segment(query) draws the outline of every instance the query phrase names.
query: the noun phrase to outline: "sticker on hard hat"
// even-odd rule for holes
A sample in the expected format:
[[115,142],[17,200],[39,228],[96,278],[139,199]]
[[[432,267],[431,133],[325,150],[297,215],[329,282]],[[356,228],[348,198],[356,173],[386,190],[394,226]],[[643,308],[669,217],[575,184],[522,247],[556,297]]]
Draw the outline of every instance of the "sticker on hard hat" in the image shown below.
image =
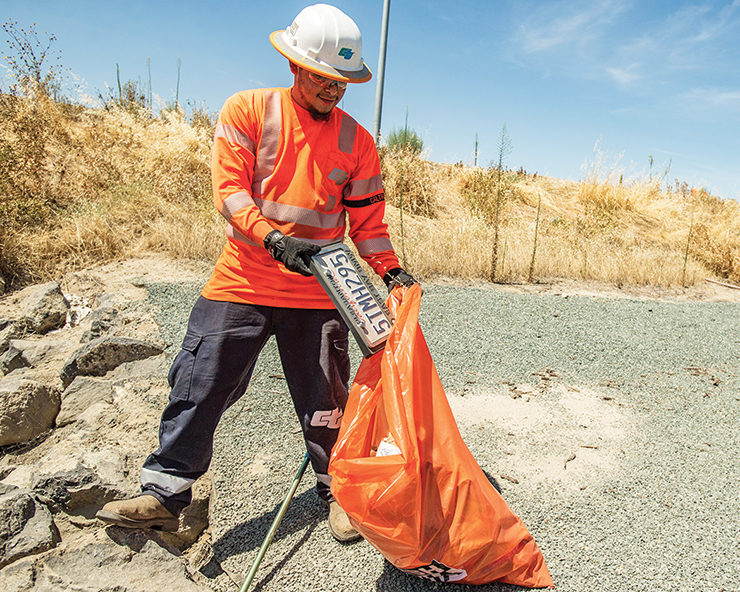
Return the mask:
[[329,296],[354,336],[364,356],[369,357],[383,349],[388,336],[391,331],[394,318],[375,288],[348,247],[339,241],[325,246],[320,252],[311,258],[310,269]]
[[350,60],[354,54],[353,50],[350,48],[345,47],[340,50],[338,55],[346,60]]

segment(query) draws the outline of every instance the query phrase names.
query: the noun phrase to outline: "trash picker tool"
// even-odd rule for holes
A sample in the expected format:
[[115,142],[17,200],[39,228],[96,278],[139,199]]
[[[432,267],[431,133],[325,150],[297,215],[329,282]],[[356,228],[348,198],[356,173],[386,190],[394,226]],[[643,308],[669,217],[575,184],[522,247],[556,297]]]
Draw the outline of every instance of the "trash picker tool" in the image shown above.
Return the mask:
[[309,456],[307,452],[303,461],[294,479],[293,483],[274,520],[269,530],[250,570],[239,592],[246,592],[251,584],[255,576],[261,562],[287,510],[289,504],[300,482],[309,462]]

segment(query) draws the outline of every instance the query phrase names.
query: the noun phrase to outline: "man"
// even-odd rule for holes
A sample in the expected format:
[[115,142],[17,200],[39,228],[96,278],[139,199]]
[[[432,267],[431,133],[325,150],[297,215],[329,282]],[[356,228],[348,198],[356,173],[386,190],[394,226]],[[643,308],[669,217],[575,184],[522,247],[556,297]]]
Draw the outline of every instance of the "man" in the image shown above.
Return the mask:
[[210,278],[192,312],[182,347],[170,370],[171,397],[160,422],[160,448],[147,458],[141,472],[142,494],[131,500],[107,503],[97,517],[120,526],[177,530],[179,512],[191,502],[191,485],[210,465],[215,430],[224,411],[246,392],[257,357],[270,336],[275,335],[285,375],[317,480],[317,494],[329,508],[329,531],[341,542],[360,537],[331,495],[328,463],[347,397],[350,370],[347,327],[308,267],[310,258],[325,244],[344,238],[346,224],[360,255],[389,286],[416,283],[399,265],[384,222],[384,200],[378,156],[371,135],[337,106],[349,83],[366,83],[372,76],[363,59],[360,30],[350,18],[335,7],[319,4],[303,9],[289,29],[271,34],[272,45],[289,60],[294,82],[292,87],[238,92],[225,102],[216,129],[212,157],[213,196],[215,205],[228,222],[228,240]]

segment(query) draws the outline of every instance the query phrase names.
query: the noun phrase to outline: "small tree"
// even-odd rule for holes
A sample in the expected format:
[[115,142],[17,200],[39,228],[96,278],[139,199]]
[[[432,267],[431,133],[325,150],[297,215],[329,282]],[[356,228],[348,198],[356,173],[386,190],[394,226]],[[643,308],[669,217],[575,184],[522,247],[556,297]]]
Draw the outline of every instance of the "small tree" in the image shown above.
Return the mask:
[[26,30],[18,26],[17,22],[10,19],[1,26],[8,37],[7,42],[11,51],[3,58],[16,82],[10,86],[10,93],[17,96],[37,93],[57,100],[61,100],[61,90],[63,79],[61,62],[61,56],[52,51],[51,46],[57,38],[53,35],[48,35],[46,43],[40,40],[33,24]]
[[504,124],[497,145],[499,153],[498,162],[490,165],[488,169],[476,169],[462,189],[462,193],[473,213],[483,218],[486,223],[492,227],[494,232],[491,256],[491,272],[489,277],[492,282],[496,281],[499,257],[499,252],[501,217],[501,208],[512,193],[517,174],[507,173],[504,169],[504,160],[511,153],[512,143],[507,131],[506,124]]
[[404,128],[400,129],[393,128],[386,138],[385,144],[388,149],[394,151],[408,150],[415,154],[420,154],[423,149],[423,141],[416,131],[405,126]]
[[495,281],[498,261],[500,214],[501,206],[510,189],[509,185],[502,182],[503,165],[503,161],[512,152],[512,143],[510,137],[508,136],[506,124],[504,123],[498,143],[499,157],[497,171],[496,194],[494,212],[494,240],[492,252],[492,263],[491,282]]

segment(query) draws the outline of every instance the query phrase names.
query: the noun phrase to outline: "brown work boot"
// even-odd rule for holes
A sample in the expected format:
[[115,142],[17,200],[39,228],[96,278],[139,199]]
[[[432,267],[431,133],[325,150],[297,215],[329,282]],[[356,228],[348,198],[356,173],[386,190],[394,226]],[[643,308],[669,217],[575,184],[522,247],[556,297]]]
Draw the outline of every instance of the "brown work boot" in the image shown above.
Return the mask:
[[350,542],[359,539],[361,536],[358,531],[353,528],[345,511],[339,505],[336,501],[329,502],[329,516],[328,521],[329,529],[332,535],[337,541],[344,542]]
[[97,512],[96,517],[106,522],[125,528],[150,528],[158,530],[174,532],[178,530],[179,519],[167,510],[159,500],[151,495],[140,495],[134,499],[110,502]]

